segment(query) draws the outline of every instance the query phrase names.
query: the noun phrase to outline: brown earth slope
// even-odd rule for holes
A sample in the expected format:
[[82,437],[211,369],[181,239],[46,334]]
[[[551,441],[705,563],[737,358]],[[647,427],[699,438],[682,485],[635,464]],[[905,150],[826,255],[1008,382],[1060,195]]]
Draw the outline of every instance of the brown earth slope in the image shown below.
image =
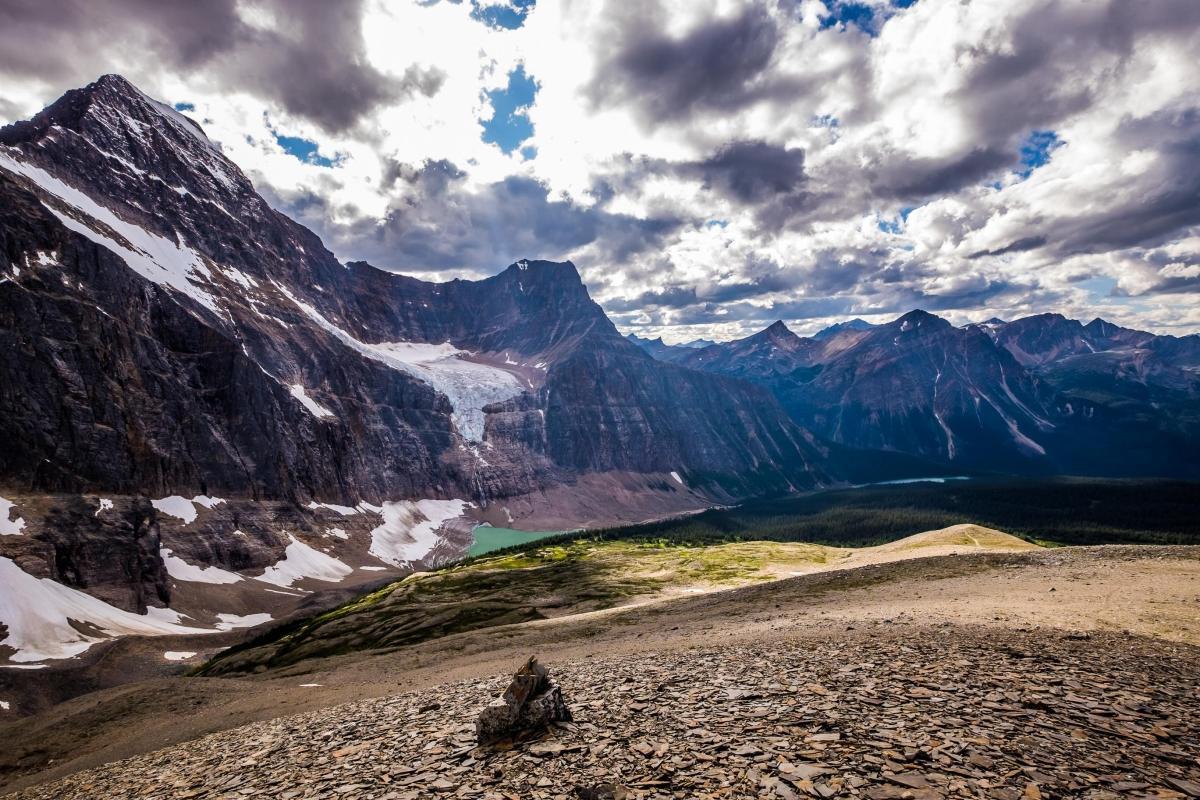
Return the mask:
[[[836,791],[867,797],[969,795],[1070,794],[1153,790],[1182,797],[1198,783],[1195,723],[1200,707],[1194,692],[1200,669],[1200,549],[1107,547],[934,557],[835,571],[564,618],[469,632],[383,653],[361,653],[300,664],[249,678],[163,680],[79,698],[47,714],[0,728],[9,746],[1,762],[11,789],[212,733],[208,739],[87,772],[23,795],[31,797],[126,797],[327,796],[340,789],[361,797],[418,797],[439,786],[469,796],[568,796],[582,784],[613,782],[640,796],[751,796]],[[533,651],[557,671],[577,712],[577,726],[533,751],[471,755],[466,740],[473,715],[514,664]]]

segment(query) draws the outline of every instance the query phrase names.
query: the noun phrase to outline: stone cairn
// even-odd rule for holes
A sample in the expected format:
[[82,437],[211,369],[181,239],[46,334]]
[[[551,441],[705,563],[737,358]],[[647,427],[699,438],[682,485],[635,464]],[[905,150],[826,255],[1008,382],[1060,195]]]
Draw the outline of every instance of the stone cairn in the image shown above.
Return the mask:
[[572,717],[557,683],[549,677],[549,671],[532,656],[515,674],[511,683],[501,698],[493,701],[481,711],[476,722],[476,739],[481,744],[488,745],[503,741],[524,739],[545,730],[554,722],[571,722]]

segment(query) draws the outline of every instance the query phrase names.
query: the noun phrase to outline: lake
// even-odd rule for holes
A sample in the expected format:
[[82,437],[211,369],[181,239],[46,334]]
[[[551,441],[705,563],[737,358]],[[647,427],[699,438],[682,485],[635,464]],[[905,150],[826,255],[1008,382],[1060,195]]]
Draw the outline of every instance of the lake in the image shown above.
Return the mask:
[[563,533],[566,531],[538,531],[532,532],[484,525],[473,528],[474,541],[467,553],[468,557],[474,557],[511,546],[524,544]]

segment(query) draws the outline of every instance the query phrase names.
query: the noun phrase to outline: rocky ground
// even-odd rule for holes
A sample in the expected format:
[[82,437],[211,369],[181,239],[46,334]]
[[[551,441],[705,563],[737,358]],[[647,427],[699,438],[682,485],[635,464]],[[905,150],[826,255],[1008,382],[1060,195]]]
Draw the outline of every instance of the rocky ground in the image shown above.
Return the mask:
[[557,673],[576,720],[540,740],[508,749],[482,750],[474,744],[474,714],[507,685],[507,677],[464,682],[257,724],[101,768],[16,795],[25,798],[209,798],[276,797],[422,798],[437,795],[486,798],[590,798],[858,797],[871,798],[1200,796],[1200,650],[1117,634],[1088,636],[1031,631],[990,632],[950,626],[902,630],[872,625],[837,636],[593,659],[558,665]]
[[[394,650],[318,660],[240,679],[177,679],[80,698],[47,715],[2,726],[4,781],[26,798],[428,797],[437,794],[468,797],[913,797],[1200,796],[1200,555],[1195,548],[1119,547],[927,558],[796,578],[616,610],[469,632]],[[514,667],[536,652],[562,685],[576,721],[546,739],[495,752],[474,748],[473,717],[505,686]]]

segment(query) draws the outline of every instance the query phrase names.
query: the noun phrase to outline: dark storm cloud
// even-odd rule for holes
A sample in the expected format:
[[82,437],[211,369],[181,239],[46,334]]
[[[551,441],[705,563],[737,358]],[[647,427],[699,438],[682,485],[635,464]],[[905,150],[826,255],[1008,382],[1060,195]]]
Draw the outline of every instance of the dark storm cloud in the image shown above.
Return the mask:
[[403,185],[404,199],[395,203],[382,221],[365,217],[348,224],[332,223],[333,211],[318,194],[271,195],[272,204],[312,228],[343,257],[365,260],[381,268],[410,272],[466,269],[485,274],[525,256],[561,260],[574,250],[591,244],[608,263],[620,262],[638,253],[659,248],[681,223],[671,218],[640,219],[551,198],[545,186],[529,178],[513,177],[472,190],[466,186],[466,174],[449,161],[429,161],[419,167],[392,163],[384,173],[393,186]]
[[989,250],[983,250],[972,253],[967,257],[974,259],[989,256],[995,256],[1031,250],[1044,246],[1047,242],[1046,236],[1036,235],[1021,238],[1001,247]]
[[189,0],[183,3],[154,0],[6,0],[0,15],[0,72],[61,84],[63,90],[86,84],[105,72],[126,71],[135,82],[149,89],[164,69],[181,73],[197,71],[229,91],[246,91],[277,102],[292,113],[307,118],[330,131],[345,131],[376,105],[416,93],[431,95],[439,89],[444,76],[440,72],[412,67],[399,79],[382,74],[366,61],[361,33],[361,1],[331,3],[324,0],[268,0],[261,5],[275,17],[276,29],[264,30],[245,24],[236,12],[237,0]]
[[977,148],[967,153],[946,159],[907,159],[894,153],[878,153],[870,166],[863,170],[863,175],[877,197],[915,202],[925,198],[947,194],[978,183],[1017,163],[1016,148]]
[[730,142],[705,160],[679,165],[675,168],[678,174],[699,179],[705,187],[753,209],[758,226],[768,231],[777,231],[787,225],[811,205],[804,165],[804,151],[798,148],[790,148],[761,141]]
[[785,148],[762,141],[732,142],[705,160],[689,165],[690,169],[700,176],[706,185],[717,188],[745,203],[758,203],[797,190],[805,180],[803,150],[796,148]]
[[[1020,141],[1033,130],[1052,130],[1071,117],[1092,107],[1113,82],[1121,80],[1126,61],[1136,52],[1136,44],[1150,36],[1189,36],[1200,24],[1200,4],[1189,0],[1154,0],[1136,3],[1113,0],[1088,4],[1048,2],[1014,18],[1005,34],[964,50],[962,58],[970,67],[963,72],[961,85],[944,100],[961,115],[974,147],[935,158],[914,158],[885,144],[861,153],[867,165],[862,176],[844,183],[854,187],[865,177],[870,197],[912,202],[953,193],[1006,173],[1017,163]],[[869,120],[886,109],[892,98],[864,96],[851,121]],[[845,164],[845,172],[857,175],[860,164]]]
[[1101,214],[1073,218],[1053,232],[1062,251],[1072,253],[1101,252],[1138,246],[1152,246],[1172,237],[1180,230],[1200,224],[1200,107],[1161,110],[1141,118],[1123,120],[1115,137],[1125,153],[1153,149],[1157,155],[1153,175],[1156,179],[1151,192],[1131,192],[1119,208]]
[[663,34],[662,11],[653,3],[610,6],[618,16],[612,38],[617,48],[590,88],[590,95],[597,104],[635,102],[649,124],[680,118],[699,110],[736,111],[780,88],[766,80],[780,36],[777,24],[762,5],[752,5],[732,18],[710,20],[677,39]]

